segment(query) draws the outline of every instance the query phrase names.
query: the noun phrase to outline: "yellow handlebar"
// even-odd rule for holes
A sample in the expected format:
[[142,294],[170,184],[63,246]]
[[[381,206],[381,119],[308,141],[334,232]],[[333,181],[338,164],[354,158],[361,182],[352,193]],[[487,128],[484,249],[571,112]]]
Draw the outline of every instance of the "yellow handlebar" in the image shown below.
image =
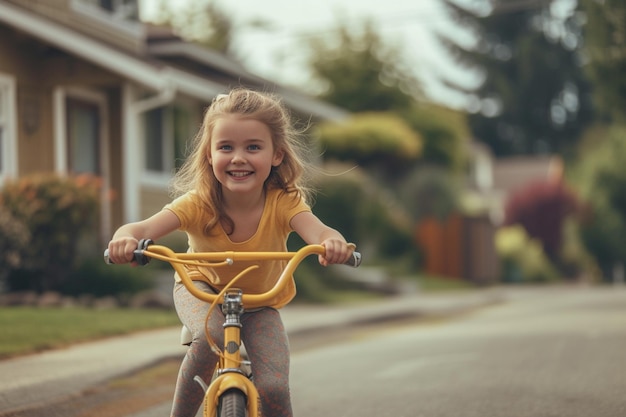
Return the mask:
[[[190,293],[199,299],[209,303],[215,302],[219,295],[205,292],[200,290],[193,284],[183,265],[193,265],[212,266],[229,265],[237,261],[255,261],[282,260],[288,262],[273,288],[263,294],[242,294],[242,301],[244,305],[262,305],[266,302],[275,298],[290,281],[292,275],[303,259],[310,255],[316,254],[323,255],[326,249],[321,245],[307,245],[295,252],[235,252],[231,251],[219,252],[177,253],[165,246],[152,244],[141,251],[144,256],[169,262],[177,273],[183,283]],[[361,257],[359,252],[355,252],[349,264],[356,267],[360,264]],[[244,270],[241,274],[258,267],[252,266]]]

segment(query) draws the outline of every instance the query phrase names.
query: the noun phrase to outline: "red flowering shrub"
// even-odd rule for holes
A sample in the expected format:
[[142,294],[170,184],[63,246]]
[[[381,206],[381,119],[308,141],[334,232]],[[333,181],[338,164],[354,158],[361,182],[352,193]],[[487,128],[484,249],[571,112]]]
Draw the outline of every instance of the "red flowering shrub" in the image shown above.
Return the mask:
[[505,225],[521,225],[529,236],[540,241],[548,258],[554,262],[558,260],[563,243],[563,228],[566,218],[579,210],[579,203],[577,197],[560,181],[541,181],[530,183],[512,195],[505,207]]
[[6,182],[0,192],[0,208],[17,221],[24,225],[29,236],[28,244],[24,245],[18,256],[20,260],[19,268],[12,270],[5,283],[8,290],[33,290],[38,291],[61,290],[65,281],[77,264],[77,250],[82,236],[86,232],[94,229],[99,216],[101,183],[99,179],[91,176],[63,177],[52,175],[39,175]]

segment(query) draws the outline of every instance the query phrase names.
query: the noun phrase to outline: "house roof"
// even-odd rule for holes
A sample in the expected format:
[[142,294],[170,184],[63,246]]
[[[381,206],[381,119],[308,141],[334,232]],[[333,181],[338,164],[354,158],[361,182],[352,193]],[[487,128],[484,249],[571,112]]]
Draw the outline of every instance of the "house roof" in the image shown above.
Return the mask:
[[559,175],[558,169],[559,161],[558,157],[547,155],[545,156],[534,156],[530,157],[522,156],[503,158],[494,160],[493,173],[493,188],[499,190],[507,195],[534,181],[556,179],[553,175]]
[[[209,79],[197,71],[190,71],[179,65],[173,65],[166,59],[178,56],[192,61],[201,68],[216,70],[229,74],[231,80],[240,80],[259,88],[273,91],[282,96],[288,106],[299,112],[321,118],[334,120],[346,117],[348,113],[340,108],[270,82],[247,71],[238,63],[223,55],[191,43],[172,37],[152,43],[145,29],[136,34],[129,30],[129,36],[144,36],[141,40],[146,48],[123,49],[90,36],[82,32],[32,11],[0,0],[0,22],[49,44],[155,91],[172,90],[202,100],[209,101],[216,95],[224,92],[225,84]],[[100,21],[93,24],[103,25],[107,22]],[[143,24],[138,23],[141,27],[146,28]]]

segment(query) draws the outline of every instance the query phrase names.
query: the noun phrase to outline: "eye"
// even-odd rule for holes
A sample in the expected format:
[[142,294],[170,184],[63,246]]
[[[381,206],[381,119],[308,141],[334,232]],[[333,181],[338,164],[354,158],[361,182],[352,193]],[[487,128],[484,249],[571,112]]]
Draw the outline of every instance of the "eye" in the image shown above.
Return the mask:
[[218,146],[218,150],[227,151],[228,151],[232,150],[232,146],[227,144],[223,144]]
[[248,150],[252,151],[256,151],[261,149],[261,146],[257,144],[252,144],[248,146]]

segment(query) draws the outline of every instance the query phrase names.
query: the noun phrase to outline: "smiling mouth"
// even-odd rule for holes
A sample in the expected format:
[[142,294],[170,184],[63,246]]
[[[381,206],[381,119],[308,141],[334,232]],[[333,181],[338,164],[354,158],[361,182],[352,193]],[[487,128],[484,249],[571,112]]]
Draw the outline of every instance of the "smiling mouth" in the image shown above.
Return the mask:
[[228,172],[229,175],[236,178],[243,178],[251,175],[254,173],[251,171],[232,171]]

